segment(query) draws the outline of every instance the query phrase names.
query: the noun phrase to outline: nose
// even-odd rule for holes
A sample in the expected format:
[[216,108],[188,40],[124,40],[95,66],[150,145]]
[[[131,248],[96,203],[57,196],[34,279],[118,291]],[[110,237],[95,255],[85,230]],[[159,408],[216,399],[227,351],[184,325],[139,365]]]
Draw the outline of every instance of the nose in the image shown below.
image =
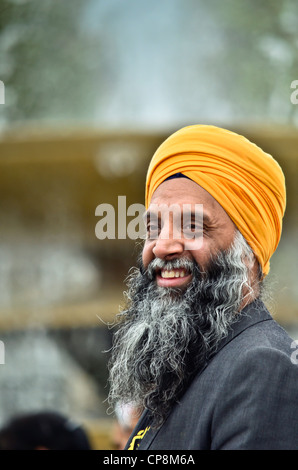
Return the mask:
[[173,237],[172,233],[164,238],[162,230],[158,238],[155,243],[155,245],[152,251],[155,257],[162,259],[167,259],[176,257],[181,255],[184,251],[184,243],[182,239]]

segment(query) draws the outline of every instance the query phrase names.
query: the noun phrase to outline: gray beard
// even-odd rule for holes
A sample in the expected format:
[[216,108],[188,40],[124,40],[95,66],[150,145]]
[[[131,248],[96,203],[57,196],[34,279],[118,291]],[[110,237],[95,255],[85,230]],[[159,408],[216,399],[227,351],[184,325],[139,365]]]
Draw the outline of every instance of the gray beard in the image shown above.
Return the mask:
[[[237,232],[233,245],[228,251],[219,253],[216,258],[211,260],[208,268],[204,273],[196,263],[188,259],[165,262],[156,258],[145,271],[143,266],[133,272],[129,278],[127,295],[128,307],[120,313],[121,322],[115,334],[111,358],[109,363],[110,375],[109,401],[113,406],[117,403],[132,403],[137,407],[150,409],[153,419],[153,426],[158,427],[163,423],[174,404],[180,398],[186,387],[197,372],[203,368],[210,357],[217,349],[219,343],[228,333],[231,326],[237,319],[243,297],[243,286],[250,288],[248,283],[249,261],[252,262],[253,254],[241,234]],[[167,269],[176,268],[186,266],[192,273],[192,279],[185,290],[158,287],[155,281],[155,269],[163,267]]]

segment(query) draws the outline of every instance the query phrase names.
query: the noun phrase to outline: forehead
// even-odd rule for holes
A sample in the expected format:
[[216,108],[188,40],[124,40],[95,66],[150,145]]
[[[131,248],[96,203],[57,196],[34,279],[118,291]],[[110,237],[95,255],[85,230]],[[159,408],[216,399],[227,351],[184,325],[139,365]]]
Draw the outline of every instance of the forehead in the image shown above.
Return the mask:
[[160,184],[153,194],[150,202],[149,209],[152,204],[156,205],[163,204],[171,205],[172,204],[177,204],[181,205],[186,204],[203,204],[203,211],[212,214],[227,214],[216,200],[204,189],[196,183],[189,179],[185,178],[176,178],[164,182]]

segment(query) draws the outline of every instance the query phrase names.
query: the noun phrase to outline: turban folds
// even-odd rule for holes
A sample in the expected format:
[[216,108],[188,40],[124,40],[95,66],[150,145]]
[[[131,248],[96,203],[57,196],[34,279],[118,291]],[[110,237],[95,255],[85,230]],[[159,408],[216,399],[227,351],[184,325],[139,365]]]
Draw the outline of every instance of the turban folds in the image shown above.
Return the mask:
[[185,175],[211,194],[224,209],[253,250],[262,268],[264,276],[269,272],[270,258],[274,252],[279,242],[282,228],[282,218],[284,214],[286,201],[285,182],[283,173],[277,162],[267,153],[244,137],[228,130],[208,125],[191,125],[183,128],[173,134],[162,143],[153,156],[148,169],[146,183],[146,207],[148,207],[153,193],[162,182],[170,176],[179,173]]

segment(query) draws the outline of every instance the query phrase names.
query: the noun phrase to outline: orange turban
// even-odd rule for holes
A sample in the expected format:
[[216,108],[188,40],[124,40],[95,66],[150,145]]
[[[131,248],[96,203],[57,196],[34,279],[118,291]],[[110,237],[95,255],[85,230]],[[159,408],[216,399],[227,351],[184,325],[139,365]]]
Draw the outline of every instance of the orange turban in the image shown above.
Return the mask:
[[265,275],[269,272],[270,258],[276,249],[280,239],[282,227],[282,219],[285,210],[286,198],[284,174],[276,161],[268,154],[244,137],[233,132],[213,126],[203,125],[192,125],[177,131],[164,141],[154,154],[148,169],[146,184],[146,207],[148,207],[153,193],[160,184],[171,175],[181,173],[195,182],[211,194],[224,209],[251,247],[259,262]]

